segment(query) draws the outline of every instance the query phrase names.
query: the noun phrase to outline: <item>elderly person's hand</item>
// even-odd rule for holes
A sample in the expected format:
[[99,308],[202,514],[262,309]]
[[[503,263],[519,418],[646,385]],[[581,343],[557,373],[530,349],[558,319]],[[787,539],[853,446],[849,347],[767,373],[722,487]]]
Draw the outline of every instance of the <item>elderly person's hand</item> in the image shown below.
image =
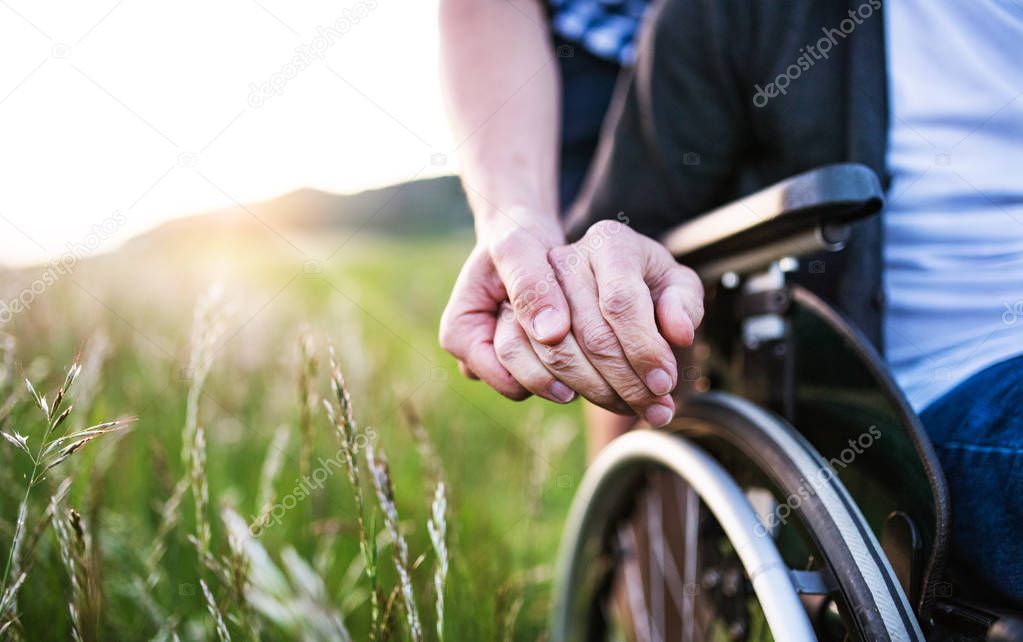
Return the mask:
[[652,425],[661,426],[673,419],[675,408],[670,394],[677,384],[678,368],[671,348],[689,346],[703,315],[703,289],[695,272],[677,263],[662,245],[616,221],[601,221],[592,226],[581,240],[571,245],[555,247],[547,255],[570,308],[572,332],[557,345],[543,345],[524,333],[511,314],[499,317],[494,339],[495,354],[507,371],[529,391],[543,390],[558,380],[598,405],[619,413],[632,411]]

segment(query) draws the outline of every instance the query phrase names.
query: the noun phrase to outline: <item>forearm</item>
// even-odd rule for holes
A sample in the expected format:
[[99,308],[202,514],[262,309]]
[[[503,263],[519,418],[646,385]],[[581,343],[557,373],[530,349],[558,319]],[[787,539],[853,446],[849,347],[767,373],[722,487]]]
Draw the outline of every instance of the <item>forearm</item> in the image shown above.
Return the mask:
[[440,10],[442,83],[462,169],[467,195],[476,220],[477,232],[482,238],[509,230],[509,225],[526,227],[553,243],[562,239],[557,212],[557,162],[559,131],[559,73],[540,0],[442,0]]

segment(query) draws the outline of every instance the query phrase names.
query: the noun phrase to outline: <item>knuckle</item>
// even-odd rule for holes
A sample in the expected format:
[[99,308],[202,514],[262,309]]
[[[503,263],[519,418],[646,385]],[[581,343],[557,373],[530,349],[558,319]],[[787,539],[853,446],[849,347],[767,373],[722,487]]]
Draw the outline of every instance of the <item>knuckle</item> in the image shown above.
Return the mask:
[[655,326],[648,327],[644,324],[633,328],[628,332],[624,332],[621,341],[622,348],[631,361],[636,361],[644,363],[649,362],[653,365],[658,364],[671,357],[671,349],[667,342],[662,338]]
[[553,263],[560,263],[576,251],[569,245],[558,245],[548,250],[548,259]]
[[525,267],[520,267],[513,270],[509,276],[508,289],[512,293],[512,305],[517,313],[522,314],[538,309],[545,300],[551,289],[552,273],[549,279],[528,271]]
[[584,261],[584,257],[578,248],[574,245],[553,247],[548,253],[548,260],[555,272],[559,275],[572,274]]
[[600,309],[606,318],[617,319],[628,318],[635,309],[637,294],[634,288],[622,282],[613,282],[606,285],[600,297]]
[[690,283],[694,290],[702,298],[704,291],[702,282],[698,274],[693,270],[687,266],[679,264],[678,267],[685,276],[686,280]]
[[620,351],[617,337],[609,326],[602,322],[591,322],[582,328],[579,339],[586,350],[596,357],[612,358],[618,355]]
[[682,279],[686,288],[691,290],[694,296],[702,299],[704,295],[704,289],[702,280],[696,272],[690,268],[677,263],[676,267],[682,276]]
[[705,292],[701,281],[696,273],[687,267],[683,266],[679,266],[684,281],[678,286],[682,294],[684,307],[690,316],[694,326],[699,326],[703,318],[705,312],[704,307],[704,300]]
[[494,347],[495,353],[498,359],[502,364],[514,361],[519,357],[521,350],[518,342],[510,339],[502,339],[494,341]]
[[649,257],[659,262],[662,261],[667,265],[678,265],[674,257],[668,249],[659,241],[644,234],[632,231],[635,236],[634,241],[643,252],[647,253]]
[[538,356],[543,364],[547,367],[557,372],[562,372],[568,370],[574,365],[575,361],[574,356],[567,346],[563,343],[553,346],[544,346],[538,351]]
[[587,398],[595,404],[610,411],[621,414],[626,414],[631,412],[629,405],[613,390],[607,390],[592,394]]
[[637,368],[653,368],[659,366],[666,360],[671,358],[671,353],[670,348],[666,345],[661,349],[657,342],[645,340],[645,338],[637,336],[626,341],[623,345],[624,352],[628,355],[631,362],[637,365]]
[[609,219],[605,219],[597,222],[590,226],[587,231],[586,236],[593,235],[608,238],[620,233],[628,228],[618,221]]
[[578,243],[593,252],[605,247],[610,248],[622,247],[630,243],[633,232],[628,226],[617,220],[606,219],[596,222],[589,228],[584,236]]
[[514,376],[519,385],[533,394],[539,394],[548,389],[555,379],[552,376],[540,367],[538,366],[534,368],[530,367],[519,368],[520,372],[516,372]]
[[450,323],[443,323],[439,331],[439,343],[443,350],[457,357],[460,346],[456,333],[453,332]]
[[653,398],[646,387],[633,375],[629,380],[620,386],[618,390],[619,394],[623,400],[633,408],[644,407],[652,402]]
[[694,302],[691,307],[692,320],[694,328],[700,325],[704,317],[705,312],[702,298]]
[[703,282],[697,274],[691,270],[685,267],[685,285],[692,292],[694,299],[703,302],[704,293]]

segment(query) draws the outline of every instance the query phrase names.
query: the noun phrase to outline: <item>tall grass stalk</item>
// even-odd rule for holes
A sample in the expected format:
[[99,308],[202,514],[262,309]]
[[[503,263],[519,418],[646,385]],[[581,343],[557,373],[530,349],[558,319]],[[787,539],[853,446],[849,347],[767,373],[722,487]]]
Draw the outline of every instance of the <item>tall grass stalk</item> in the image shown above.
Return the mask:
[[231,642],[231,637],[222,614],[215,601],[211,591],[205,581],[200,578],[199,583],[209,612],[215,623],[216,632],[218,637],[221,642]]
[[190,479],[195,508],[195,523],[198,551],[201,558],[209,554],[211,541],[211,529],[207,511],[209,500],[209,492],[206,468],[206,448],[205,427],[200,423],[195,430],[192,448]]
[[427,473],[427,480],[435,487],[443,480],[443,466],[436,449],[419,415],[411,401],[406,401],[402,406],[402,410],[413,437],[414,442]]
[[427,523],[431,544],[437,559],[435,567],[434,580],[437,640],[443,642],[444,636],[444,593],[449,564],[447,541],[447,505],[446,488],[443,478],[443,467],[440,458],[424,425],[411,402],[406,402],[402,407],[408,424],[421,459],[427,472],[428,479],[434,484],[435,490],[431,506],[431,515]]
[[[245,521],[230,507],[223,507],[221,514],[231,545],[243,557],[248,568],[245,589],[246,602],[265,618],[279,627],[287,639],[297,639],[313,641],[324,640],[352,642],[345,624],[342,615],[328,603],[325,581],[291,548],[287,546],[281,554],[284,572],[275,564],[267,551],[253,535]],[[259,635],[249,634],[250,639],[259,639]]]
[[370,585],[371,617],[370,642],[377,639],[380,632],[380,603],[378,585],[378,552],[375,535],[375,524],[371,523],[371,528],[366,530],[366,507],[361,482],[357,453],[358,426],[355,420],[349,392],[331,347],[329,360],[331,372],[331,383],[337,405],[336,409],[325,398],[324,406],[328,416],[336,431],[340,448],[344,457],[346,474],[353,492],[356,505],[356,516],[360,542],[360,549],[365,561],[365,572]]
[[180,520],[180,507],[189,486],[187,475],[179,480],[172,491],[170,496],[163,504],[161,508],[158,527],[144,565],[146,574],[144,585],[149,590],[155,588],[160,578],[160,570],[159,566],[167,547],[167,539]]
[[245,545],[244,536],[228,529],[227,536],[229,551],[225,564],[228,575],[226,583],[232,591],[233,599],[239,610],[238,614],[241,626],[251,640],[261,640],[260,626],[252,611],[247,594],[250,581],[251,563],[245,552]]
[[382,452],[378,457],[371,444],[366,449],[366,455],[379,503],[383,511],[385,525],[392,537],[392,551],[410,634],[413,642],[422,642],[423,634],[411,578],[412,567],[409,561],[409,551],[407,543],[399,527],[399,519],[388,464]]
[[0,585],[0,591],[6,590],[8,576],[21,545],[31,492],[45,477],[48,472],[62,463],[87,444],[102,435],[122,428],[129,420],[121,420],[103,423],[78,432],[51,439],[51,437],[69,416],[72,406],[61,410],[66,395],[80,372],[80,364],[76,361],[68,371],[63,384],[57,392],[52,404],[48,403],[45,396],[38,393],[30,381],[26,379],[25,384],[36,405],[45,418],[45,429],[39,446],[35,453],[31,451],[27,436],[16,432],[12,433],[4,432],[0,433],[5,440],[30,458],[32,465],[24,495],[20,505],[13,538]]
[[14,393],[16,379],[15,374],[14,359],[16,343],[14,337],[0,332],[0,428],[4,427],[17,401],[17,397]]
[[434,486],[434,494],[430,509],[430,518],[427,522],[427,530],[430,534],[430,543],[434,550],[437,560],[434,570],[434,591],[436,595],[437,629],[437,638],[439,642],[444,641],[444,588],[447,580],[448,568],[447,529],[447,489],[444,484],[444,467],[426,427],[410,402],[406,402],[402,407],[420,458],[427,472],[427,477]]
[[444,484],[442,481],[437,484],[434,498],[431,508],[431,516],[427,524],[430,540],[437,558],[434,576],[434,582],[436,614],[436,628],[438,642],[443,642],[444,636],[444,596],[446,579],[449,565],[447,542],[447,523],[446,519],[447,503]]
[[144,586],[151,590],[158,584],[160,577],[159,565],[167,549],[167,538],[179,523],[181,515],[180,507],[186,493],[191,487],[197,505],[196,520],[198,525],[200,517],[198,507],[200,499],[195,492],[200,482],[194,476],[195,469],[196,437],[198,425],[199,401],[214,358],[216,344],[224,330],[223,288],[214,284],[197,302],[194,312],[189,355],[189,363],[186,373],[188,380],[185,420],[182,430],[181,461],[185,474],[178,480],[170,495],[161,508],[159,525],[145,562],[146,576]]
[[299,362],[298,390],[299,404],[299,425],[302,442],[300,456],[300,475],[303,479],[309,473],[313,439],[312,416],[312,411],[317,404],[313,386],[318,368],[318,364],[314,351],[313,338],[307,331],[303,331],[298,338]]
[[[22,560],[20,554],[25,534],[25,527],[32,490],[44,480],[49,472],[67,460],[89,443],[107,434],[123,429],[133,418],[104,422],[79,431],[69,433],[61,430],[72,410],[73,405],[64,406],[70,391],[81,370],[81,366],[77,358],[68,371],[52,402],[48,402],[45,395],[40,395],[30,381],[25,379],[26,387],[35,405],[43,415],[45,427],[37,449],[33,452],[29,444],[29,437],[17,432],[0,432],[3,439],[30,459],[32,466],[19,508],[11,545],[9,549],[0,583],[0,626],[8,619],[16,603],[17,593],[24,580],[24,572],[20,570]],[[9,587],[8,582],[13,568],[15,580]]]
[[69,480],[65,480],[51,498],[49,508],[50,512],[53,516],[54,530],[58,544],[59,555],[67,573],[70,586],[70,598],[68,602],[68,608],[72,626],[71,630],[72,638],[77,642],[82,642],[84,638],[84,628],[82,618],[83,605],[86,601],[83,583],[81,557],[72,542],[71,526],[68,520],[61,512],[60,507],[64,500],[70,487]]
[[272,510],[276,497],[275,487],[284,463],[285,456],[290,439],[289,426],[283,423],[276,430],[273,437],[268,446],[263,465],[261,469],[257,506],[259,511],[255,524],[261,528],[266,524]]
[[382,642],[391,639],[392,631],[396,628],[394,614],[396,604],[401,593],[401,587],[396,585],[389,594],[384,606],[382,618],[381,637]]
[[183,433],[181,461],[187,470],[191,458],[194,435],[198,422],[199,400],[212,365],[216,345],[224,331],[225,320],[222,308],[223,290],[221,286],[213,285],[197,302],[194,314],[187,373],[189,384],[186,400],[186,415]]
[[[93,409],[103,383],[101,379],[104,367],[113,352],[113,346],[106,332],[101,328],[94,331],[86,342],[83,351],[81,366],[81,373],[76,383],[76,398],[75,403],[78,410],[77,414],[82,421],[87,420]],[[102,452],[115,452],[111,447]]]
[[15,579],[7,589],[0,593],[0,635],[5,635],[17,621],[16,617],[7,615],[12,610],[17,593],[23,584],[27,577],[27,572],[21,572],[16,575]]

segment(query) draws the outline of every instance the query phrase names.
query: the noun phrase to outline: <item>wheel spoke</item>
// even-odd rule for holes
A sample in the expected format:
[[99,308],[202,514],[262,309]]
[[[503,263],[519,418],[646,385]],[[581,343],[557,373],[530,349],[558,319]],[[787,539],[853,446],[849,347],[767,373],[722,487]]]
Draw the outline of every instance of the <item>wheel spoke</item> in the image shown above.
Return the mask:
[[698,544],[700,503],[699,496],[691,486],[687,484],[686,489],[684,510],[685,520],[685,563],[684,570],[686,577],[686,586],[690,588],[685,593],[685,597],[683,613],[683,642],[694,642],[695,609],[697,573],[699,565]]

